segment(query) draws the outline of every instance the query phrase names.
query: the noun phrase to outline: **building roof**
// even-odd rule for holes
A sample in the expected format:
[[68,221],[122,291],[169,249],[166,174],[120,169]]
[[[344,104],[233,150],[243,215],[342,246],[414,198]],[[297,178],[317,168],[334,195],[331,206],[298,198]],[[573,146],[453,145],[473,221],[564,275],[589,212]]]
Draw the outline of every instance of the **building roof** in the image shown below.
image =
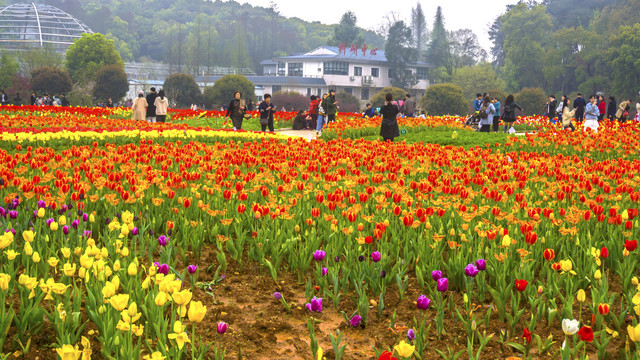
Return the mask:
[[40,47],[49,46],[60,52],[64,52],[72,44],[74,40],[80,38],[82,34],[89,34],[93,33],[87,26],[74,17],[55,7],[46,4],[28,3],[18,3],[4,7],[0,7],[0,48],[11,50],[21,50],[31,47]]
[[269,59],[268,60],[264,60],[260,62],[260,65],[267,65],[276,66],[277,64],[277,62],[273,60]]
[[[387,59],[384,50],[366,48],[364,52],[362,46],[353,52],[349,46],[341,52],[339,47],[331,46],[323,46],[306,53],[289,56],[279,57],[274,59],[283,61],[308,60],[337,61],[368,62],[386,63]],[[429,68],[431,66],[424,62],[418,62],[413,65],[422,65]],[[376,53],[372,55],[372,49]]]
[[[273,85],[290,86],[326,86],[326,81],[322,78],[296,77],[290,76],[246,76],[247,79],[257,86],[269,86]],[[214,75],[212,76],[201,76],[196,78],[196,83],[208,83],[215,82],[224,76]]]

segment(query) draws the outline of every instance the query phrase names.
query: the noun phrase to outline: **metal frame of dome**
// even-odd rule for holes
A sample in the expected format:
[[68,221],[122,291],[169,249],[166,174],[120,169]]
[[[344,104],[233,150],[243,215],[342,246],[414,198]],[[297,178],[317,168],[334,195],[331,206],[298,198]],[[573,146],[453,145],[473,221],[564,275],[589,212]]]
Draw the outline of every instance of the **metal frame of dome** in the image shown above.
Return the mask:
[[93,31],[73,16],[55,7],[46,4],[26,3],[18,3],[0,8],[0,48],[11,50],[22,50],[35,47],[51,46],[60,51],[64,51],[77,39],[81,37],[83,33],[93,34]]

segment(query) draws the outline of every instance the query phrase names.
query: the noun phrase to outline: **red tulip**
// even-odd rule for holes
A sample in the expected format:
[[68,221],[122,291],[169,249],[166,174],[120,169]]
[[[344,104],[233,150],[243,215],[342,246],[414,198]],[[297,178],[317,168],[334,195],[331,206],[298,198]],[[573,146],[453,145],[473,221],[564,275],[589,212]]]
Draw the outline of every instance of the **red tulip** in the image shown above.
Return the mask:
[[391,352],[387,351],[384,351],[380,356],[378,359],[379,360],[397,360],[397,358],[393,357]]
[[610,311],[610,305],[605,303],[600,303],[598,307],[598,310],[601,315],[607,315]]
[[532,338],[532,334],[529,330],[528,328],[525,328],[523,332],[523,337],[526,341],[527,344],[531,343]]
[[547,247],[544,252],[544,258],[548,261],[550,261],[554,259],[555,257],[555,253],[553,249],[548,249]]
[[626,250],[630,251],[630,252],[635,250],[637,247],[637,240],[625,240],[625,242],[624,246]]
[[522,292],[523,291],[525,290],[528,284],[528,281],[523,279],[516,279],[515,284],[517,290]]
[[608,258],[609,254],[607,247],[602,247],[600,253],[600,257],[604,259],[604,258]]
[[593,341],[594,337],[593,329],[591,327],[587,326],[583,326],[578,332],[582,341],[589,342]]

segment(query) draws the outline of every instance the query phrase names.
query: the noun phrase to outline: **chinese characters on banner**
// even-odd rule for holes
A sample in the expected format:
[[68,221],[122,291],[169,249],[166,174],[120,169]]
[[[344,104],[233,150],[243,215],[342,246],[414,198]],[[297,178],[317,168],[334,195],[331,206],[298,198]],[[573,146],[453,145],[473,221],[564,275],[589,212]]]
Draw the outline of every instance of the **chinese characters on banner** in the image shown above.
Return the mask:
[[[378,48],[375,48],[370,50],[369,49],[366,43],[365,42],[360,50],[359,46],[356,44],[352,44],[349,50],[351,54],[358,55],[358,51],[361,50],[362,54],[363,58],[365,56],[368,49],[370,53],[371,57],[377,55],[377,52]],[[346,55],[347,47],[348,46],[344,43],[340,43],[338,47],[339,51],[339,55],[342,54]]]

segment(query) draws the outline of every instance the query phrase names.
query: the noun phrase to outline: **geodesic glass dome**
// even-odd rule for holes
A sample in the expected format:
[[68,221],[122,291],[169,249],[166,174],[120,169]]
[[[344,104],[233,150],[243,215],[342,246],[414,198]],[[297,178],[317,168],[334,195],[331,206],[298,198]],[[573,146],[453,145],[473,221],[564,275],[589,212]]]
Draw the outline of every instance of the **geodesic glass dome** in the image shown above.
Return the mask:
[[71,15],[55,7],[46,4],[24,3],[19,3],[0,8],[0,49],[15,50],[22,50],[37,47],[50,47],[61,52],[65,52],[75,39],[80,38],[83,33],[93,33],[87,26]]

